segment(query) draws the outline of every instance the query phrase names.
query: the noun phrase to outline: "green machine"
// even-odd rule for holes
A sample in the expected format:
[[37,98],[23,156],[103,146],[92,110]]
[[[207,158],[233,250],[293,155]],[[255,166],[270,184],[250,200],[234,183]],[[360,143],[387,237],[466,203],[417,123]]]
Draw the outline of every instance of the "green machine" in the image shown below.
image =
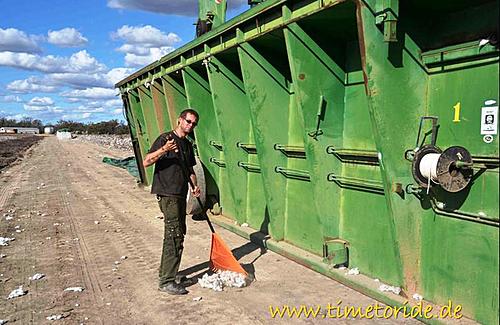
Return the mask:
[[[461,306],[464,317],[486,324],[498,324],[499,312],[499,164],[498,119],[499,85],[498,17],[499,1],[359,0],[328,0],[316,1],[268,0],[260,3],[253,1],[250,10],[224,23],[225,2],[201,1],[199,19],[211,22],[211,27],[194,40],[118,83],[126,111],[142,181],[146,186],[151,182],[152,168],[143,168],[141,162],[151,143],[160,133],[175,126],[177,115],[187,106],[200,112],[200,122],[195,131],[196,148],[205,174],[207,202],[225,217],[218,221],[221,225],[390,305],[414,304],[413,295],[421,295],[429,304]],[[368,279],[374,279],[402,289],[398,295],[384,293]],[[353,277],[338,269],[342,266],[359,269],[361,276]],[[440,320],[422,318],[432,324]]]

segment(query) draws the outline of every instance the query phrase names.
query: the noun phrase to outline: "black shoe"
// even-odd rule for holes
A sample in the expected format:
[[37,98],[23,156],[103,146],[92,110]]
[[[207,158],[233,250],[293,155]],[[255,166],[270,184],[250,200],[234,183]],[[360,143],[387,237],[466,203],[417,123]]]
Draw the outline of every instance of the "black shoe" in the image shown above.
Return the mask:
[[182,286],[174,282],[170,282],[165,285],[158,288],[159,291],[165,292],[172,295],[183,295],[188,293],[188,291]]
[[175,282],[178,284],[185,286],[189,286],[195,283],[195,280],[193,278],[189,278],[185,276],[176,276],[176,278]]

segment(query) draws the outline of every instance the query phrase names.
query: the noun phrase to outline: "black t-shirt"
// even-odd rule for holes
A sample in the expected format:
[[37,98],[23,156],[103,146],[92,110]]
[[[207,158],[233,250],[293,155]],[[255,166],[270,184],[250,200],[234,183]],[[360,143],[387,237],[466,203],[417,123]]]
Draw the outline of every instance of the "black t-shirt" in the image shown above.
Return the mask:
[[161,148],[168,141],[169,137],[173,138],[177,145],[179,152],[169,151],[162,156],[155,164],[151,193],[163,196],[172,196],[186,198],[188,189],[188,182],[186,178],[189,174],[189,169],[183,170],[185,168],[194,166],[196,163],[192,146],[189,140],[185,138],[180,138],[172,131],[162,134],[156,139],[148,153],[151,153]]

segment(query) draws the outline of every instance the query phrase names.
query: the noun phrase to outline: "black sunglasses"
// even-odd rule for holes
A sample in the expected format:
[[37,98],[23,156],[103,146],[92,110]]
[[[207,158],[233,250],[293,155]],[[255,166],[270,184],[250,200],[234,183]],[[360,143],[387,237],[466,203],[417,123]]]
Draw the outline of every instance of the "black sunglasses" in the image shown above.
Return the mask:
[[197,127],[197,122],[194,122],[188,119],[185,119],[185,120],[188,124],[192,124],[194,128],[196,125]]

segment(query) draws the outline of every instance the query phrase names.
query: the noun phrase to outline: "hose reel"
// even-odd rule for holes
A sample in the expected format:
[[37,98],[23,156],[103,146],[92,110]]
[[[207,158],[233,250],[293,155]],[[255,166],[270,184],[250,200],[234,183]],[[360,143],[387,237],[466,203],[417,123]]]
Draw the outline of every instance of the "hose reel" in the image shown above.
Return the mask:
[[[438,125],[438,118],[431,116],[425,116],[421,118],[416,144],[416,149],[407,151],[405,157],[412,162],[412,173],[415,180],[420,187],[427,188],[427,195],[432,186],[438,185],[442,187],[445,191],[454,193],[465,189],[472,179],[473,171],[472,167],[473,165],[472,157],[468,150],[460,146],[452,146],[443,151],[435,145],[437,137]],[[423,123],[429,119],[432,123],[432,127],[431,131],[426,133],[421,144],[420,139]],[[423,145],[424,140],[430,133],[431,137],[431,143]]]
[[414,157],[412,165],[412,173],[415,180],[420,186],[428,189],[435,185],[439,185],[448,192],[458,192],[467,187],[471,180],[473,173],[472,166],[473,164],[472,157],[468,150],[460,146],[453,146],[448,148],[444,151],[433,145],[425,145],[414,153]]

